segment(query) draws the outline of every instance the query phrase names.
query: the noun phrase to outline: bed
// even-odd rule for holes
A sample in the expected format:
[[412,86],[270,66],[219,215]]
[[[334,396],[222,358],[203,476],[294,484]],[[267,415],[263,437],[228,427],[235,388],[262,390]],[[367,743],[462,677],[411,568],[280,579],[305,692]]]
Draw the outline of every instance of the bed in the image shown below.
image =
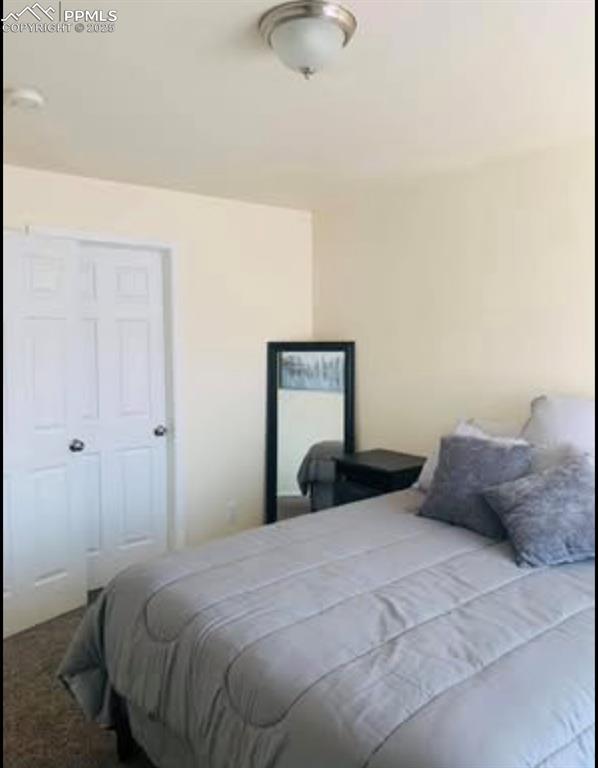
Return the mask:
[[411,489],[253,530],[128,570],[116,578],[88,610],[58,673],[88,717],[109,728],[125,713],[132,734],[158,768],[587,768],[594,765],[594,561],[537,570],[516,566],[509,542],[496,543],[470,531],[414,515],[422,496]]

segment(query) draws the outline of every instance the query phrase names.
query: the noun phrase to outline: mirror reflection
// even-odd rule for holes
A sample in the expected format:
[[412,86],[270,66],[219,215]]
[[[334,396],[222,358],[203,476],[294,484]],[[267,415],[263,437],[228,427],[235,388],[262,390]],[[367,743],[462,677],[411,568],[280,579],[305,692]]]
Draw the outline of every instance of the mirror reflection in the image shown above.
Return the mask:
[[278,520],[318,511],[334,506],[335,459],[347,451],[346,419],[349,411],[347,400],[347,382],[353,379],[347,375],[347,350],[341,348],[319,349],[315,343],[313,348],[277,348],[273,361],[275,369],[275,392],[270,394],[275,398],[276,444],[274,493],[274,515]]

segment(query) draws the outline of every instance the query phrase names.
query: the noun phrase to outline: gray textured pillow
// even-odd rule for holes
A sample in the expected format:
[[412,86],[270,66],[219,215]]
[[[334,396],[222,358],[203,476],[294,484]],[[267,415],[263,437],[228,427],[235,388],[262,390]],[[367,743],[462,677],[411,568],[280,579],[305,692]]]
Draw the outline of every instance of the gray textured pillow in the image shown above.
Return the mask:
[[524,442],[502,442],[471,437],[449,436],[441,439],[439,462],[430,491],[419,513],[423,517],[432,518],[464,527],[491,538],[500,539],[505,537],[505,531],[499,518],[481,494],[486,488],[519,478],[529,472],[532,458],[532,447]]
[[588,559],[595,557],[595,473],[591,460],[581,456],[558,466],[485,490],[484,497],[500,517],[515,549],[517,562],[534,566],[551,565]]

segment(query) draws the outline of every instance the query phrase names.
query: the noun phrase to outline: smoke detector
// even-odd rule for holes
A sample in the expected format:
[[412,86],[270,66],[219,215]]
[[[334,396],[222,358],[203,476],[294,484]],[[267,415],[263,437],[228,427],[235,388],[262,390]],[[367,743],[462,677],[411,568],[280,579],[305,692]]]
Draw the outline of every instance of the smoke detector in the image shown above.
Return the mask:
[[42,94],[37,90],[33,88],[14,88],[10,87],[3,90],[3,105],[5,109],[12,108],[27,110],[38,109],[44,106],[45,100]]

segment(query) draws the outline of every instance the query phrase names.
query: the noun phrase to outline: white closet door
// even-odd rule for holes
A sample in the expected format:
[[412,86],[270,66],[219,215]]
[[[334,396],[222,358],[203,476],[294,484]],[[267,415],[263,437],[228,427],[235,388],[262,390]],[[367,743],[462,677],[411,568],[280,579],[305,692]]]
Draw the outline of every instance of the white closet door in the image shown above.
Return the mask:
[[84,513],[77,502],[81,492],[75,457],[68,448],[75,435],[77,426],[71,395],[77,384],[77,351],[74,344],[76,324],[75,305],[71,298],[75,289],[76,245],[71,241],[4,235],[4,332],[5,336],[4,427],[4,558],[5,568],[4,605],[5,635],[83,605],[86,593],[86,576],[82,537]]
[[87,445],[81,454],[88,494],[87,543],[90,588],[102,586],[122,568],[160,554],[166,550],[167,528],[167,435],[161,433],[166,424],[162,263],[160,253],[150,250],[82,244],[79,266],[82,295],[79,335],[84,382],[78,403],[82,440]]
[[102,586],[125,567],[163,553],[167,547],[167,436],[161,428],[165,423],[165,381],[162,258],[158,251],[92,245],[69,239],[5,234],[4,267],[4,606],[5,634],[13,633],[84,604],[87,590]]

